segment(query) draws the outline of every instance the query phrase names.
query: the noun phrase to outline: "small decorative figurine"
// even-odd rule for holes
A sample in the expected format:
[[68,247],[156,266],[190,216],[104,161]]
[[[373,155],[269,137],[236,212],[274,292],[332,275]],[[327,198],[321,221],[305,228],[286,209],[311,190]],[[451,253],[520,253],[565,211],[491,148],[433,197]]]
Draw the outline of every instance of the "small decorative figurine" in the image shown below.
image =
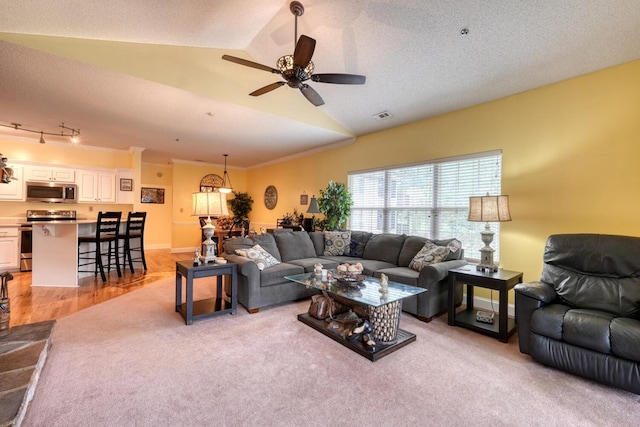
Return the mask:
[[195,251],[194,259],[193,260],[193,264],[194,266],[198,266],[201,265],[202,262],[199,248],[196,248]]
[[382,272],[380,279],[380,293],[385,294],[387,294],[388,290],[388,277],[383,273]]

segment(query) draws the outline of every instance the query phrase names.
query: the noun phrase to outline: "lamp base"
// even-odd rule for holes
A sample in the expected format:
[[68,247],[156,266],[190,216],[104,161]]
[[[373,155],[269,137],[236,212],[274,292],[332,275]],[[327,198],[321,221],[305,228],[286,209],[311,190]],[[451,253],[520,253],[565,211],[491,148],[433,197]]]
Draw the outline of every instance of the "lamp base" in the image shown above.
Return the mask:
[[485,246],[479,250],[481,255],[480,259],[480,263],[476,267],[476,271],[491,272],[498,272],[498,267],[494,264],[493,259],[494,249],[489,246],[493,240],[494,232],[490,230],[489,223],[486,223],[485,229],[481,232],[482,240],[485,244]]
[[204,263],[215,262],[216,258],[216,243],[212,239],[214,233],[215,227],[212,225],[210,217],[208,217],[206,223],[202,228],[205,239],[202,243],[202,259]]

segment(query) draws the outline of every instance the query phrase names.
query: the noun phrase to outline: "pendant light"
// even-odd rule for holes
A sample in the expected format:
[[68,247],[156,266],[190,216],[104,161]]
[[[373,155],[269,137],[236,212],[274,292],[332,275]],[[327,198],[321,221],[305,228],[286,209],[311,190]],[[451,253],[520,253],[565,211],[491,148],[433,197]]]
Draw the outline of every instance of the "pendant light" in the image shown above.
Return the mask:
[[225,158],[224,166],[223,181],[222,186],[217,190],[221,193],[225,193],[226,194],[232,192],[232,186],[230,178],[227,171],[227,160],[228,154],[223,154]]

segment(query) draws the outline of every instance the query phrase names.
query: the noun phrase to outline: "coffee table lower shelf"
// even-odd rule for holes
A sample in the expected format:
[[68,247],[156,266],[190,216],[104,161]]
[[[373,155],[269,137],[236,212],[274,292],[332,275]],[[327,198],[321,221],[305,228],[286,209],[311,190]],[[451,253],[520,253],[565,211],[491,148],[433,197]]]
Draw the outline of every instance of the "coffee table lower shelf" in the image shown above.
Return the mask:
[[313,318],[307,313],[298,314],[298,320],[318,331],[337,342],[374,362],[379,359],[399,349],[416,340],[416,335],[398,328],[397,339],[392,344],[383,344],[377,343],[375,352],[369,352],[362,340],[357,340],[352,342],[348,341],[334,331],[327,329],[327,324],[325,321]]

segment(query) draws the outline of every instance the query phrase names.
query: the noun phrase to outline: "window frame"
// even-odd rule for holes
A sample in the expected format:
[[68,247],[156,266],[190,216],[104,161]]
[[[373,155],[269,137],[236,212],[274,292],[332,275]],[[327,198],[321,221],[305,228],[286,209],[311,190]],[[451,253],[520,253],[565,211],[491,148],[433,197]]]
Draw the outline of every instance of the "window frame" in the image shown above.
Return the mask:
[[[480,233],[485,229],[486,222],[468,222],[469,196],[501,195],[502,161],[502,149],[465,155],[372,169],[348,172],[348,186],[354,201],[349,218],[349,228],[353,230],[414,235],[435,239],[457,238],[461,241],[467,260],[480,261],[480,250],[483,246]],[[500,223],[491,223],[490,228],[495,233],[492,245],[496,264],[500,258]],[[402,180],[403,175],[413,180]]]

